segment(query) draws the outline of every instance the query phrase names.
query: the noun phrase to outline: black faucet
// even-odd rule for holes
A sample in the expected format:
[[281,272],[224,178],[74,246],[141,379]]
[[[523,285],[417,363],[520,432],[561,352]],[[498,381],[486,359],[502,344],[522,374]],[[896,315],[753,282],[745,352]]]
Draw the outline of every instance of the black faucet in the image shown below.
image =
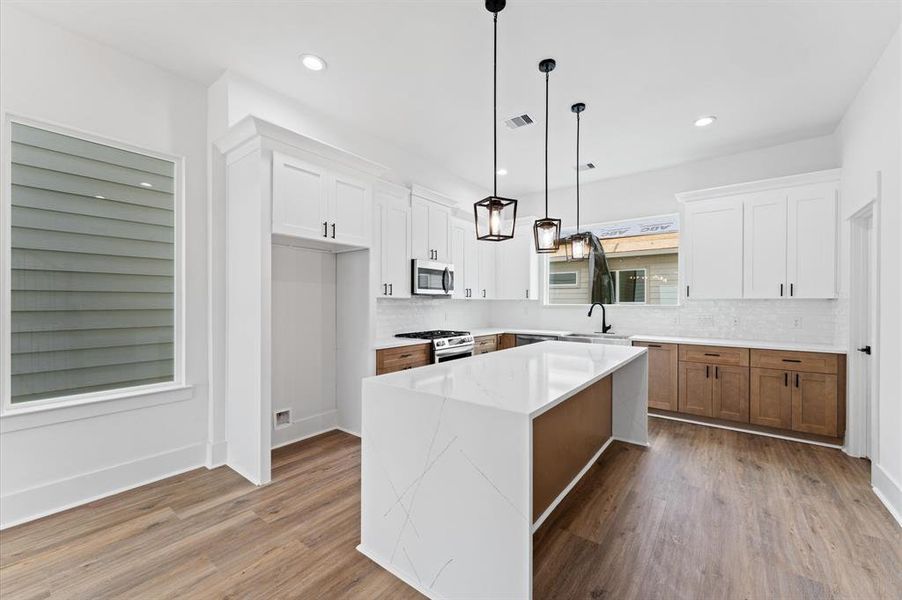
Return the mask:
[[599,302],[594,302],[591,306],[588,312],[588,317],[591,317],[595,306],[600,306],[602,310],[602,333],[607,333],[612,327],[612,325],[606,325],[606,315],[605,308],[603,304]]

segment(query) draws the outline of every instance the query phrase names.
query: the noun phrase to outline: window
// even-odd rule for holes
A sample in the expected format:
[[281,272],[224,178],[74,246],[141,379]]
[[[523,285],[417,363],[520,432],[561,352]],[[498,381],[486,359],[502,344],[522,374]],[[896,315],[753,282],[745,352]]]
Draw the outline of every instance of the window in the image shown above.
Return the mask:
[[[679,227],[678,215],[673,214],[586,226],[584,230],[592,231],[598,238],[604,251],[607,266],[613,277],[613,298],[608,290],[603,292],[606,303],[642,305],[676,305],[678,301],[678,269]],[[592,288],[610,290],[610,288],[593,282],[593,277],[600,277],[604,271],[594,264],[595,256],[579,261],[568,261],[563,251],[549,257],[547,273],[547,304],[591,304]],[[562,237],[574,232],[563,230]]]
[[176,233],[176,162],[16,122],[10,123],[10,174],[9,287],[10,291],[9,378],[6,384],[11,405],[67,399],[84,394],[176,381],[177,264]]
[[579,275],[577,271],[559,271],[550,273],[549,278],[549,286],[559,288],[564,287],[573,288],[579,286]]
[[633,269],[627,270],[613,271],[616,297],[614,302],[619,303],[643,304],[646,302],[646,269]]

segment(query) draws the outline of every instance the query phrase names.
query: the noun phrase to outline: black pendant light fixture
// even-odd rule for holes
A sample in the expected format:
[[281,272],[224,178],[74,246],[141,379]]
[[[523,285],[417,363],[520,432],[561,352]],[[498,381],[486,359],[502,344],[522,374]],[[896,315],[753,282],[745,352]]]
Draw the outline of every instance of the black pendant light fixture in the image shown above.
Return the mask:
[[581,232],[579,224],[580,202],[579,176],[580,172],[579,153],[580,131],[580,115],[586,108],[585,103],[576,103],[571,106],[571,111],[576,114],[577,131],[576,140],[576,232],[565,240],[567,259],[573,261],[587,258],[591,250],[591,233],[587,232]]
[[534,222],[534,234],[536,253],[556,253],[560,247],[560,236],[561,220],[548,217],[548,153],[549,109],[549,74],[557,66],[554,59],[548,58],[539,62],[539,71],[545,74],[545,217]]
[[494,37],[493,42],[493,174],[494,180],[493,194],[474,204],[474,212],[476,233],[477,239],[488,241],[503,241],[513,238],[517,209],[517,200],[498,196],[497,189],[498,170],[497,165],[497,26],[498,14],[505,6],[507,0],[486,0],[485,5],[487,10],[493,14]]

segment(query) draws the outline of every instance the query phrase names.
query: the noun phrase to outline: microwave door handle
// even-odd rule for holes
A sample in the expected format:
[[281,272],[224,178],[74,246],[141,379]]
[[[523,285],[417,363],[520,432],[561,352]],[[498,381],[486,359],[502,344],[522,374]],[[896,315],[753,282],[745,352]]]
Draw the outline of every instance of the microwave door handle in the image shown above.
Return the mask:
[[443,290],[446,294],[449,292],[450,280],[450,270],[446,267],[444,270],[442,277],[442,286]]

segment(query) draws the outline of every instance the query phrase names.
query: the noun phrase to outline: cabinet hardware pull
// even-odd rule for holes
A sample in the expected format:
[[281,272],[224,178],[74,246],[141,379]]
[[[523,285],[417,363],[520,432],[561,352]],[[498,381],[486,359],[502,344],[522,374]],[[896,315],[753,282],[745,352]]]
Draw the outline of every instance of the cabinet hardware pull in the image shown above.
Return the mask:
[[783,362],[792,363],[800,363],[803,361],[799,359],[784,359],[786,358],[782,359]]
[[661,345],[657,344],[648,344],[647,347],[659,348],[662,347]]
[[719,377],[719,367],[717,366],[715,366],[715,379],[718,379]]
[[780,296],[783,297],[784,293],[784,285],[782,282],[780,285]]
[[709,378],[709,367],[710,366],[706,365],[706,378]]
[[324,237],[328,237],[328,222],[323,222],[324,231],[323,236]]
[[690,294],[689,292],[690,288],[687,284],[686,289],[686,297],[689,298]]
[[526,289],[525,295],[526,299],[529,299],[529,289]]
[[384,288],[383,295],[388,295],[388,284],[385,284],[384,282],[383,286]]
[[413,355],[409,353],[407,354],[403,354],[398,358],[409,358],[413,356]]
[[790,283],[790,295],[791,297],[794,296],[794,284],[792,283]]
[[788,385],[788,373],[786,372],[784,372],[784,387],[787,387]]
[[718,357],[721,355],[718,353],[704,353],[705,356],[709,356]]
[[393,294],[393,284],[390,283],[389,286],[389,295],[392,296]]
[[336,235],[336,224],[334,223],[331,224],[332,231],[331,238],[334,239],[335,239]]
[[799,388],[800,378],[799,374],[797,372],[795,375],[795,387],[798,388]]

